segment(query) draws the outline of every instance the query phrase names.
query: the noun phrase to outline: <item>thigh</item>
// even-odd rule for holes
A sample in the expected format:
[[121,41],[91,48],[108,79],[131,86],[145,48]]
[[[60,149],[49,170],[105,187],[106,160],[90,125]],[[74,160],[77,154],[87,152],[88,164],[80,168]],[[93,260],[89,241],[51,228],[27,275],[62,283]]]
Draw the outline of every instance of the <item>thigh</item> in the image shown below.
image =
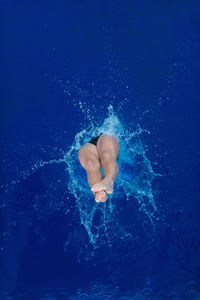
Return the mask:
[[88,143],[87,143],[82,147],[81,148],[78,153],[79,160],[82,166],[85,168],[85,162],[89,160],[93,160],[91,161],[96,162],[98,161],[100,164],[99,152],[98,154],[97,147],[95,145]]
[[117,159],[119,154],[120,149],[120,145],[118,139],[115,137],[110,135],[104,134],[99,138],[99,139],[97,143],[97,150],[99,154],[100,158],[101,158],[103,152],[108,152],[112,153],[113,157],[114,155],[115,159]]

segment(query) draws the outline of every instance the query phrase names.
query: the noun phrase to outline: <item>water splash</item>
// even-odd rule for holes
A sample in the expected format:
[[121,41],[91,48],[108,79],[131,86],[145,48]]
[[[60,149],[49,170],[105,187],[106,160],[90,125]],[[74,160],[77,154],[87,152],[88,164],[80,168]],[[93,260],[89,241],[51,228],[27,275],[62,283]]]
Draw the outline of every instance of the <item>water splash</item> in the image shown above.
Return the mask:
[[[73,144],[70,148],[65,157],[69,178],[68,188],[75,197],[76,205],[79,212],[81,222],[84,226],[88,234],[91,243],[97,248],[100,244],[100,238],[103,234],[111,241],[108,231],[111,216],[115,210],[117,201],[123,197],[128,201],[133,201],[137,200],[137,204],[139,209],[148,219],[153,227],[157,209],[153,195],[151,182],[156,175],[152,169],[151,164],[146,155],[141,138],[141,134],[145,131],[137,124],[135,128],[131,129],[124,122],[119,119],[111,104],[108,108],[108,115],[104,120],[102,124],[92,124],[78,133],[75,137]],[[98,135],[102,132],[117,137],[120,143],[120,152],[118,162],[120,172],[115,183],[115,187],[114,194],[110,196],[107,204],[97,203],[95,201],[86,179],[86,173],[81,166],[78,160],[78,150],[94,136]],[[127,233],[121,228],[120,232],[121,238],[127,237]]]
[[[43,173],[49,167],[55,165],[61,165],[66,166],[65,181],[69,178],[68,185],[68,190],[74,197],[80,220],[86,231],[90,242],[95,249],[106,244],[111,246],[113,243],[113,239],[124,241],[137,238],[133,236],[134,218],[140,219],[140,223],[143,227],[150,226],[154,229],[155,222],[158,218],[158,210],[154,198],[152,188],[152,181],[156,175],[153,170],[150,162],[146,155],[141,136],[149,131],[143,129],[137,124],[134,126],[126,123],[114,110],[112,105],[107,106],[107,116],[105,111],[103,122],[99,122],[89,119],[89,124],[84,129],[77,133],[72,144],[65,155],[62,149],[55,155],[51,154],[51,159],[43,159],[39,160],[36,156],[36,162],[32,161],[31,167],[21,169],[17,176],[12,179],[10,184],[4,185],[4,190],[7,195],[1,203],[2,208],[11,201],[12,187],[19,185],[37,172]],[[78,150],[94,136],[98,135],[102,132],[116,136],[120,143],[120,152],[118,162],[120,172],[115,183],[114,194],[109,196],[109,200],[104,204],[95,202],[93,194],[90,190],[87,180],[85,171],[81,166],[78,160]],[[64,193],[62,196],[62,190],[57,194],[61,179],[56,178],[52,179],[47,179],[45,174],[43,177],[44,183],[48,189],[40,193],[36,193],[29,209],[37,213],[38,218],[44,216],[54,210],[60,209],[67,214],[70,208],[66,205],[66,197]],[[129,220],[128,222],[127,213],[123,208],[128,205],[132,207],[128,208]],[[44,198],[49,201],[40,201]],[[47,150],[44,156],[50,152]],[[120,203],[123,198],[123,205]]]

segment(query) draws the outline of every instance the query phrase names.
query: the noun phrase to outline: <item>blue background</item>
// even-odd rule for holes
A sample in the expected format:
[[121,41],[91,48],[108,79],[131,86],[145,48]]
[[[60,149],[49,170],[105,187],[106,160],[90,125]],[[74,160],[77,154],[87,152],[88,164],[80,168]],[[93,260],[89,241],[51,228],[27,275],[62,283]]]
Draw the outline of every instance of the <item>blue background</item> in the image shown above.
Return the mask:
[[[1,176],[0,289],[3,299],[11,295],[16,299],[39,299],[49,288],[49,297],[55,293],[55,299],[59,299],[58,288],[63,289],[65,299],[118,299],[123,295],[128,295],[132,300],[137,290],[142,299],[194,299],[200,290],[200,244],[199,203],[200,197],[199,174],[200,157],[199,136],[199,107],[198,90],[199,86],[200,10],[200,1],[152,1],[111,1],[61,1],[0,1],[1,21],[1,110],[0,114],[2,171]],[[139,124],[151,133],[141,137],[154,171],[164,175],[153,180],[153,190],[163,221],[159,223],[155,240],[141,238],[138,244],[113,245],[109,250],[105,247],[95,252],[88,245],[88,252],[93,254],[93,259],[85,260],[85,254],[80,252],[83,243],[88,243],[87,236],[81,226],[74,200],[67,187],[67,174],[64,164],[50,165],[30,171],[36,160],[61,159],[72,144],[76,134],[90,123],[79,107],[77,85],[82,89],[86,105],[98,122],[103,121],[110,102],[120,119]],[[94,281],[101,291],[106,288],[112,292],[112,296],[95,296],[91,286]],[[68,233],[72,232],[69,251],[63,251]],[[42,197],[37,211],[32,207],[35,196]],[[128,101],[121,111],[119,105],[126,96]],[[66,81],[72,94],[66,94]],[[61,198],[66,204],[58,205]],[[135,227],[140,231],[139,220]],[[122,198],[121,205],[125,205]]]

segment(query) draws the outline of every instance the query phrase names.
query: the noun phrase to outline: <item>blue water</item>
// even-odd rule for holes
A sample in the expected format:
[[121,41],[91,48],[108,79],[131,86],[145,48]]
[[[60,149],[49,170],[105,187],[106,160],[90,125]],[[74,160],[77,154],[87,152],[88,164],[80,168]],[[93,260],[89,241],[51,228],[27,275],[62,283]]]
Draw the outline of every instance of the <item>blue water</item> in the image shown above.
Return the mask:
[[[0,224],[0,299],[50,300],[55,299],[131,300],[200,299],[200,187],[199,182],[200,158],[199,131],[200,121],[198,91],[199,84],[200,20],[200,2],[194,0],[144,1],[88,1],[2,1],[0,3],[1,25],[1,100],[0,121],[1,131]],[[118,162],[120,170],[113,193],[105,204],[95,202],[87,182],[85,173],[78,161],[77,152],[82,145],[101,131],[118,137],[121,149]]]

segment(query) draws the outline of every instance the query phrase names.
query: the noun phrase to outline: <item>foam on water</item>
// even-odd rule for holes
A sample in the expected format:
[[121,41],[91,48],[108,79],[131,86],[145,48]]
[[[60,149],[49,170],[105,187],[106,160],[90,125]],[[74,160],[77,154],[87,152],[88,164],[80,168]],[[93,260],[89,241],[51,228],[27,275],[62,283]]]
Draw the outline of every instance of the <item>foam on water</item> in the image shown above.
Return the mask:
[[[135,128],[131,128],[119,119],[112,106],[109,104],[107,116],[101,124],[90,125],[76,134],[73,144],[70,148],[65,157],[69,178],[68,188],[74,196],[76,202],[76,206],[79,211],[81,224],[83,224],[88,234],[91,243],[98,248],[100,238],[103,231],[108,238],[108,224],[112,214],[116,207],[116,203],[123,197],[128,201],[137,201],[139,209],[148,219],[153,227],[156,218],[155,213],[157,209],[153,195],[151,183],[156,174],[152,170],[151,164],[145,153],[144,147],[141,138],[141,134],[145,131],[137,124]],[[108,204],[96,203],[86,179],[86,172],[81,166],[78,160],[78,150],[94,136],[98,136],[101,132],[118,137],[120,144],[120,152],[118,161],[119,169],[119,174],[116,180],[115,185],[114,194],[109,196]],[[128,235],[121,227],[120,235]]]

